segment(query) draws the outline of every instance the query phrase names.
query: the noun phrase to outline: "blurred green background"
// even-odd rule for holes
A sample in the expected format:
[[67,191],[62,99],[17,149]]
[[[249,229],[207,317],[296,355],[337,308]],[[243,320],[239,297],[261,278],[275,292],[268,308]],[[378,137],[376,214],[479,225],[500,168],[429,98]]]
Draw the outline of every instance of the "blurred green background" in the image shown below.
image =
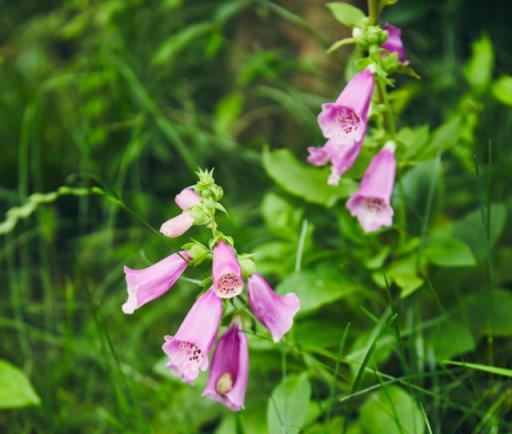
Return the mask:
[[[365,238],[344,209],[345,191],[334,193],[321,181],[301,183],[307,146],[323,144],[315,119],[321,104],[335,97],[352,71],[351,46],[327,55],[325,49],[351,32],[335,21],[321,0],[198,0],[8,1],[0,1],[0,220],[8,219],[0,228],[0,360],[0,399],[0,432],[8,434],[38,433],[277,433],[272,406],[286,394],[293,403],[287,433],[340,433],[345,419],[349,433],[381,434],[412,433],[512,433],[510,371],[504,374],[444,365],[441,361],[453,358],[492,367],[512,368],[512,243],[511,230],[512,116],[512,3],[504,0],[402,0],[385,11],[383,20],[401,27],[410,61],[423,80],[400,77],[392,100],[398,113],[401,138],[434,151],[442,140],[443,151],[404,161],[399,195],[406,198],[407,232],[412,250],[424,244],[428,233],[451,234],[469,249],[452,249],[453,243],[430,248],[430,261],[419,273],[388,268],[394,285],[388,289],[377,274],[405,252],[390,253],[395,234]],[[197,294],[195,285],[182,281],[169,294],[128,317],[119,309],[126,297],[122,266],[143,267],[179,248],[180,241],[162,239],[156,231],[162,222],[177,212],[171,198],[185,186],[195,183],[194,170],[215,167],[216,181],[223,186],[229,216],[221,221],[242,252],[257,252],[257,267],[278,287],[299,292],[304,309],[287,344],[275,346],[251,338],[251,375],[245,413],[235,417],[216,403],[201,398],[201,384],[191,388],[169,377],[164,366],[161,336],[174,332]],[[103,195],[74,190],[28,198],[31,194],[57,191],[62,185],[77,189],[101,186]],[[389,376],[363,375],[347,361],[363,362]],[[341,365],[337,354],[343,330],[348,330]],[[387,402],[375,390],[389,390]],[[297,245],[305,247],[297,265]],[[201,279],[201,272],[191,271],[186,276]],[[354,168],[355,178],[364,168],[363,164]]]

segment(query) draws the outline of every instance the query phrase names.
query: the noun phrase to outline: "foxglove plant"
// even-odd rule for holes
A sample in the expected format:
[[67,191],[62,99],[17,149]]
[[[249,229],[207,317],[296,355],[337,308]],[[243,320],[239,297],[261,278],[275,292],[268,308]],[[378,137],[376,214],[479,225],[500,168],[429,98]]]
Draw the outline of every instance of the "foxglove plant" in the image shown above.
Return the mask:
[[[161,232],[168,237],[179,236],[193,226],[205,226],[211,230],[211,238],[207,247],[196,240],[185,244],[182,250],[144,269],[136,270],[124,268],[129,297],[123,308],[124,313],[131,313],[148,302],[161,296],[173,286],[188,266],[198,266],[206,260],[212,261],[211,276],[203,280],[204,293],[199,296],[184,319],[174,336],[165,336],[162,348],[168,359],[167,366],[171,373],[190,385],[201,373],[209,368],[209,357],[222,322],[223,312],[236,317],[217,345],[212,361],[207,385],[202,396],[214,399],[233,411],[244,409],[244,401],[248,380],[249,365],[248,344],[242,323],[252,321],[253,315],[246,309],[249,305],[256,318],[267,328],[276,343],[292,327],[293,318],[300,308],[299,298],[294,294],[277,295],[257,272],[251,255],[238,255],[235,249],[234,241],[219,230],[215,217],[217,211],[226,211],[220,203],[223,196],[222,188],[215,184],[212,172],[198,171],[199,180],[194,186],[185,188],[175,198],[176,203],[182,210],[181,214],[162,224]],[[244,276],[248,278],[248,295],[243,294]],[[222,308],[228,302],[231,309]]]
[[385,24],[381,27],[377,25],[377,15],[382,8],[373,0],[369,0],[370,17],[362,20],[353,30],[353,38],[346,40],[357,44],[361,50],[368,51],[368,57],[361,59],[356,63],[362,70],[349,81],[335,103],[322,104],[322,110],[318,117],[318,126],[328,141],[322,148],[309,147],[308,163],[319,166],[331,163],[331,172],[327,183],[333,186],[339,185],[340,179],[353,165],[359,154],[364,143],[369,125],[369,112],[372,98],[375,102],[372,114],[377,120],[377,125],[369,139],[373,146],[388,144],[374,157],[366,171],[358,191],[352,195],[347,204],[348,209],[352,216],[356,217],[365,232],[372,232],[392,225],[394,212],[391,205],[391,197],[395,178],[396,166],[394,151],[396,143],[396,130],[393,112],[387,94],[387,86],[394,83],[389,76],[400,69],[412,75],[416,74],[407,67],[408,63],[400,29],[390,24]]

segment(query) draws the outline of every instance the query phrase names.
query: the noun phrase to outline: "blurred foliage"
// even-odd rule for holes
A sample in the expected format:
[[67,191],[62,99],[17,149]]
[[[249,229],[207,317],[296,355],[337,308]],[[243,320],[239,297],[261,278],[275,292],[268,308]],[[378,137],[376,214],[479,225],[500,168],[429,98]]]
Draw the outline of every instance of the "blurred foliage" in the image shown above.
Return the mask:
[[[3,301],[0,306],[0,433],[265,433],[285,432],[370,434],[387,433],[510,432],[511,401],[512,335],[511,207],[512,65],[511,3],[506,1],[408,0],[384,9],[384,21],[402,27],[409,58],[422,80],[400,78],[391,99],[399,118],[399,176],[393,202],[401,220],[390,231],[366,237],[344,207],[343,201],[354,189],[374,150],[370,136],[355,167],[337,191],[325,185],[325,173],[305,165],[306,146],[322,143],[315,117],[322,103],[333,98],[356,67],[349,46],[326,55],[325,51],[334,41],[350,36],[321,1],[221,0],[104,0],[34,1],[1,2],[0,29],[0,133],[3,143],[0,164],[0,253]],[[270,275],[278,291],[297,291],[303,305],[289,338],[278,347],[268,345],[259,326],[251,336],[251,375],[245,411],[237,416],[200,396],[205,377],[191,388],[170,377],[162,363],[162,336],[176,329],[197,292],[192,282],[181,282],[171,293],[128,318],[119,309],[126,296],[121,265],[146,266],[179,247],[177,241],[162,240],[155,228],[175,211],[170,198],[193,180],[196,167],[215,167],[216,180],[224,187],[229,217],[221,221],[243,252],[255,251],[259,271]],[[463,364],[444,363],[453,357]]]

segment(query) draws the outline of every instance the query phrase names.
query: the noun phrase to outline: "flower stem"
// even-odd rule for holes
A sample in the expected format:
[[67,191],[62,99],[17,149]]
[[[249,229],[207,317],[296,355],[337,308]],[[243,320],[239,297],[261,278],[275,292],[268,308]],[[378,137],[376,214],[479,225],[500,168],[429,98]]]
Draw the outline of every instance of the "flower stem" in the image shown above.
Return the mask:
[[378,23],[379,15],[378,0],[368,0],[368,7],[370,22],[371,25],[375,25]]
[[379,102],[385,105],[386,109],[384,115],[385,124],[387,131],[393,139],[396,134],[396,125],[395,118],[391,104],[389,100],[387,89],[386,85],[382,77],[377,77],[377,81]]
[[[378,97],[380,103],[385,105],[386,109],[384,115],[385,126],[388,134],[393,138],[396,134],[396,124],[394,115],[388,96],[387,87],[383,77],[377,76]],[[379,9],[378,0],[368,0],[368,7],[370,22],[371,25],[377,25],[379,21]],[[370,53],[371,56],[379,66],[382,66],[382,58],[378,49],[372,53],[372,49]]]

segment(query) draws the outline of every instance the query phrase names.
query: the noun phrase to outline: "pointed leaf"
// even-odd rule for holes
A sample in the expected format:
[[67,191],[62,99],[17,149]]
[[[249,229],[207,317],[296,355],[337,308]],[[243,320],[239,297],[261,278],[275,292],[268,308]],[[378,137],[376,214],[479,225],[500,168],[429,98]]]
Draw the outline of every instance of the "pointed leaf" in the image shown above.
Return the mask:
[[40,399],[27,378],[23,371],[4,360],[0,360],[0,409],[12,408],[16,408],[34,405],[40,405]]
[[268,434],[280,434],[284,433],[291,434],[297,434],[302,431],[302,426],[305,420],[310,402],[311,388],[307,375],[304,373],[300,375],[292,375],[287,377],[277,385],[268,401],[267,412]]

